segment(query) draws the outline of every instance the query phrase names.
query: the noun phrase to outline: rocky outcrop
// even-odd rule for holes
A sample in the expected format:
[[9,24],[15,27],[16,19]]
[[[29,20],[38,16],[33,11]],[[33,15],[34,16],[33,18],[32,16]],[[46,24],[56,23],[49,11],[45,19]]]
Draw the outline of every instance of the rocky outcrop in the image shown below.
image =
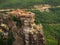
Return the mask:
[[[15,41],[13,43],[13,45],[45,45],[45,41],[43,33],[42,26],[41,24],[37,25],[34,23],[35,19],[35,14],[31,12],[27,12],[22,10],[17,9],[19,10],[12,11],[10,12],[6,12],[8,13],[7,16],[2,16],[5,17],[6,17],[7,21],[6,24],[7,24],[10,29],[11,27],[12,33],[13,31],[13,35],[15,39]],[[19,29],[16,25],[17,22],[12,20],[11,17],[14,16],[20,21],[20,24],[22,24],[20,28]],[[3,22],[3,21],[4,20],[0,21]],[[3,18],[2,17],[2,19],[3,19]]]

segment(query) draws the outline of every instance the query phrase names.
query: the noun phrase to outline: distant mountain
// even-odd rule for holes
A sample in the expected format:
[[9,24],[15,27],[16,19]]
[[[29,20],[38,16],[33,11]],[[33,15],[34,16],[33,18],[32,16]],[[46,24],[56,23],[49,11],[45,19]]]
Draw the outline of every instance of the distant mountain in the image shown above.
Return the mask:
[[60,0],[0,0],[0,8],[29,8],[36,4],[45,4],[56,5],[60,5]]

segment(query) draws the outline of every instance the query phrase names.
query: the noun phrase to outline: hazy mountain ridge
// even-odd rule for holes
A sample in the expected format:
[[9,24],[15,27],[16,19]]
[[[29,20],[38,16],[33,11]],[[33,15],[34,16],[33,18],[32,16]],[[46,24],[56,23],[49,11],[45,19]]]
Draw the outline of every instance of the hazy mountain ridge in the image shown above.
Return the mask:
[[[60,0],[0,0],[0,8],[20,8],[18,7],[22,8],[31,8],[33,5],[38,4],[49,4],[53,6],[60,5]],[[27,7],[27,6],[28,6],[29,7]]]

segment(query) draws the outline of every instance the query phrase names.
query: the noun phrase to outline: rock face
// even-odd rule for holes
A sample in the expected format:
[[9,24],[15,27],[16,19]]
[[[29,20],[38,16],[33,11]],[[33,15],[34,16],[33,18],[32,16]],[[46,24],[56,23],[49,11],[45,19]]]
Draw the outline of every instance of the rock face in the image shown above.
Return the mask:
[[21,26],[23,27],[19,28],[16,26],[16,22],[10,19],[9,18],[8,24],[7,22],[8,25],[11,29],[13,33],[13,35],[15,39],[15,42],[14,40],[13,45],[45,45],[44,35],[43,34],[42,25],[41,24],[37,25],[34,23],[35,19],[35,14],[31,12],[27,12],[21,10],[17,10],[9,12],[8,13],[9,16],[8,17],[10,16],[11,19],[11,15],[12,16],[18,17],[16,18],[18,19],[22,22],[19,23],[23,24]]

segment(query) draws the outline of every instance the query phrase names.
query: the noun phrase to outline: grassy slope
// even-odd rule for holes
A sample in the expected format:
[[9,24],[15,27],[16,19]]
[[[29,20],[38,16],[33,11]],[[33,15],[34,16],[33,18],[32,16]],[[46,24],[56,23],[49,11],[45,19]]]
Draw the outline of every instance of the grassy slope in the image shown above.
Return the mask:
[[60,25],[55,25],[51,24],[53,25],[46,24],[42,25],[44,26],[44,30],[47,43],[46,45],[58,45],[58,38],[60,35],[59,36],[60,32]]

